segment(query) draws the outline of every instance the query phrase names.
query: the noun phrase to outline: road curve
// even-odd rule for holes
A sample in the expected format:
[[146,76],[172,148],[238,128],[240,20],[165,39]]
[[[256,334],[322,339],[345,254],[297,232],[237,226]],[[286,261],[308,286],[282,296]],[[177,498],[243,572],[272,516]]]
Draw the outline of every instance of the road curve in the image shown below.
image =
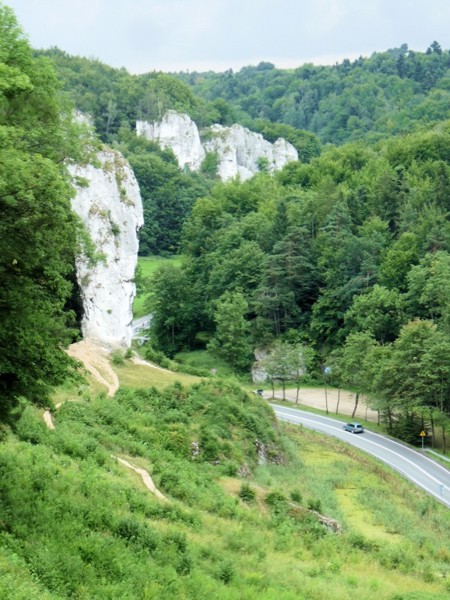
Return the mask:
[[436,462],[421,453],[387,437],[366,430],[363,434],[355,435],[343,430],[341,421],[292,408],[281,406],[270,403],[278,419],[301,425],[325,434],[330,435],[351,444],[384,462],[441,502],[450,508],[450,471]]

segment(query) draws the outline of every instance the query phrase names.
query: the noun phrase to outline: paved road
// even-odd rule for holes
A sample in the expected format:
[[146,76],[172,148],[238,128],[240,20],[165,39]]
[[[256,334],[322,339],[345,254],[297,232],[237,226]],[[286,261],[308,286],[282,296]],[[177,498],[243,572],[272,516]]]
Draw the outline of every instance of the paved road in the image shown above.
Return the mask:
[[353,434],[342,430],[342,422],[331,418],[302,411],[297,409],[271,404],[278,418],[287,421],[307,427],[347,442],[372,455],[395,469],[418,486],[450,508],[450,471],[421,453],[389,438],[366,430],[363,434]]
[[150,326],[152,318],[152,314],[148,314],[132,321],[133,338],[145,340],[146,339],[143,334]]

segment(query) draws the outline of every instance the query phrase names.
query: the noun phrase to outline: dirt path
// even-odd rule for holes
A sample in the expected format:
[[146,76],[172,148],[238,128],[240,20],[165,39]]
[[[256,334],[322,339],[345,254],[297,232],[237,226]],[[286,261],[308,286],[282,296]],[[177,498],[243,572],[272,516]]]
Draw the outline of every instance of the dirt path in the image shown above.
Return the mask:
[[144,360],[136,356],[132,356],[131,360],[134,364],[146,366],[165,372],[169,373],[173,372],[169,370],[161,367],[153,363]]
[[167,501],[167,499],[156,487],[151,477],[148,472],[144,469],[137,467],[129,462],[117,456],[110,455],[115,459],[121,464],[132,470],[141,476],[144,484],[150,492],[154,494],[158,498],[163,501]]
[[[328,412],[331,414],[338,414],[351,416],[353,412],[355,401],[355,394],[345,390],[327,389],[325,395],[325,388],[301,388],[299,394],[299,400],[298,407],[304,406],[308,406],[326,411],[328,406]],[[367,406],[364,397],[361,395],[354,418],[376,422],[378,421],[378,413]],[[296,389],[286,389],[286,400],[295,403],[297,391]],[[282,392],[278,389],[275,393],[275,398],[282,399]],[[264,397],[270,399],[272,395],[270,391],[264,391]]]
[[117,375],[112,368],[108,359],[108,351],[100,346],[89,340],[83,340],[69,346],[68,351],[69,355],[83,363],[86,369],[93,375],[96,380],[107,388],[109,397],[113,397],[119,387],[119,380]]
[[[74,358],[82,362],[87,370],[102,384],[106,386],[108,390],[108,396],[113,397],[119,386],[119,380],[116,374],[110,365],[107,357],[108,352],[91,341],[84,340],[72,345],[68,348],[68,354]],[[110,455],[121,464],[140,475],[146,488],[160,500],[167,501],[167,499],[156,487],[149,473],[144,469],[137,467],[129,462],[117,456]],[[51,412],[47,410],[43,415],[43,419],[48,428],[54,430],[55,426]],[[155,366],[139,359],[135,359],[136,364],[144,364],[150,366]],[[61,406],[61,402],[54,407],[57,409]]]
[[[91,341],[83,340],[69,346],[67,353],[72,357],[82,362],[85,368],[93,375],[96,380],[107,388],[108,392],[108,396],[113,397],[119,386],[119,379],[109,363],[107,358],[109,352]],[[43,417],[45,423],[50,430],[55,428],[51,412],[47,410],[44,412]],[[58,404],[55,408],[59,408]]]

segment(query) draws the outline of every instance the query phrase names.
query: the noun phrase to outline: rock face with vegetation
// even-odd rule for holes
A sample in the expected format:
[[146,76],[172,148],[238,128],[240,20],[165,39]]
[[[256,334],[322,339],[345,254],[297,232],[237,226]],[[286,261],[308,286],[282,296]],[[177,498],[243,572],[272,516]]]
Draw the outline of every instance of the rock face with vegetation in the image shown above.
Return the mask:
[[126,347],[130,345],[132,334],[132,306],[135,295],[134,273],[137,261],[138,243],[138,232],[143,223],[143,211],[139,187],[133,172],[120,153],[107,149],[97,154],[98,164],[74,168],[72,172],[78,182],[76,196],[72,202],[72,208],[79,215],[86,227],[94,245],[94,256],[89,258],[86,254],[77,260],[77,278],[80,288],[83,306],[82,332],[84,338],[93,339],[109,345]]
[[208,154],[217,155],[217,173],[222,180],[226,181],[237,176],[242,180],[248,179],[261,170],[272,172],[280,169],[289,162],[298,160],[298,154],[293,145],[281,138],[277,139],[273,144],[264,139],[262,135],[237,124],[227,127],[217,124],[205,129],[202,133],[203,143],[196,124],[185,114],[180,114],[170,109],[160,122],[150,123],[143,121],[137,121],[136,126],[137,134],[145,137],[149,140],[158,142],[162,147],[172,149],[181,167],[188,167],[194,171],[199,170],[204,160]]
[[137,135],[141,135],[150,140],[159,142],[162,147],[172,149],[177,159],[181,168],[187,167],[196,172],[200,167],[205,157],[205,151],[201,142],[199,132],[197,126],[187,114],[179,114],[175,111],[168,111],[159,122],[150,123],[146,121],[136,121],[136,128]]
[[218,175],[224,182],[238,175],[242,181],[248,179],[258,172],[265,169],[271,172],[280,169],[289,162],[298,160],[298,153],[292,145],[281,138],[277,139],[273,145],[264,139],[262,135],[251,131],[239,125],[235,124],[230,127],[225,127],[221,125],[212,125],[207,132],[209,138],[204,145],[207,152],[214,153],[218,155]]

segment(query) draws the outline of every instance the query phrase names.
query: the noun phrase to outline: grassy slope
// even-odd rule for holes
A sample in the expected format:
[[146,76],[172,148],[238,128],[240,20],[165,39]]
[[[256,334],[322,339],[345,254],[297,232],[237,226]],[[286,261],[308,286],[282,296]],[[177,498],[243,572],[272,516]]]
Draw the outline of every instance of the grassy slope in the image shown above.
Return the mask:
[[[18,426],[17,436],[10,435],[0,446],[0,597],[15,600],[95,599],[174,598],[342,599],[354,594],[363,599],[447,599],[450,589],[449,511],[373,460],[338,441],[292,426],[275,426],[263,402],[241,393],[235,385],[209,383],[188,392],[178,385],[169,392],[121,392],[113,399],[73,391],[74,402],[64,404],[56,416],[56,431],[46,431],[36,410],[27,408]],[[139,478],[110,458],[113,452],[150,471],[158,487],[171,499],[165,506],[145,490]],[[269,444],[276,456],[285,456],[284,464],[257,466],[253,442],[256,436]],[[330,534],[301,508],[309,505],[338,520],[344,529],[342,535]],[[255,499],[248,504],[238,498],[243,479],[236,474],[236,466],[247,463],[252,475],[245,480],[255,492]],[[129,365],[118,369],[121,379],[134,387],[146,368]],[[196,461],[190,457],[191,440],[199,440],[203,455]],[[154,383],[161,387],[174,376],[160,371]],[[268,492],[277,492],[271,504],[266,502]],[[147,373],[145,386],[153,382]]]

